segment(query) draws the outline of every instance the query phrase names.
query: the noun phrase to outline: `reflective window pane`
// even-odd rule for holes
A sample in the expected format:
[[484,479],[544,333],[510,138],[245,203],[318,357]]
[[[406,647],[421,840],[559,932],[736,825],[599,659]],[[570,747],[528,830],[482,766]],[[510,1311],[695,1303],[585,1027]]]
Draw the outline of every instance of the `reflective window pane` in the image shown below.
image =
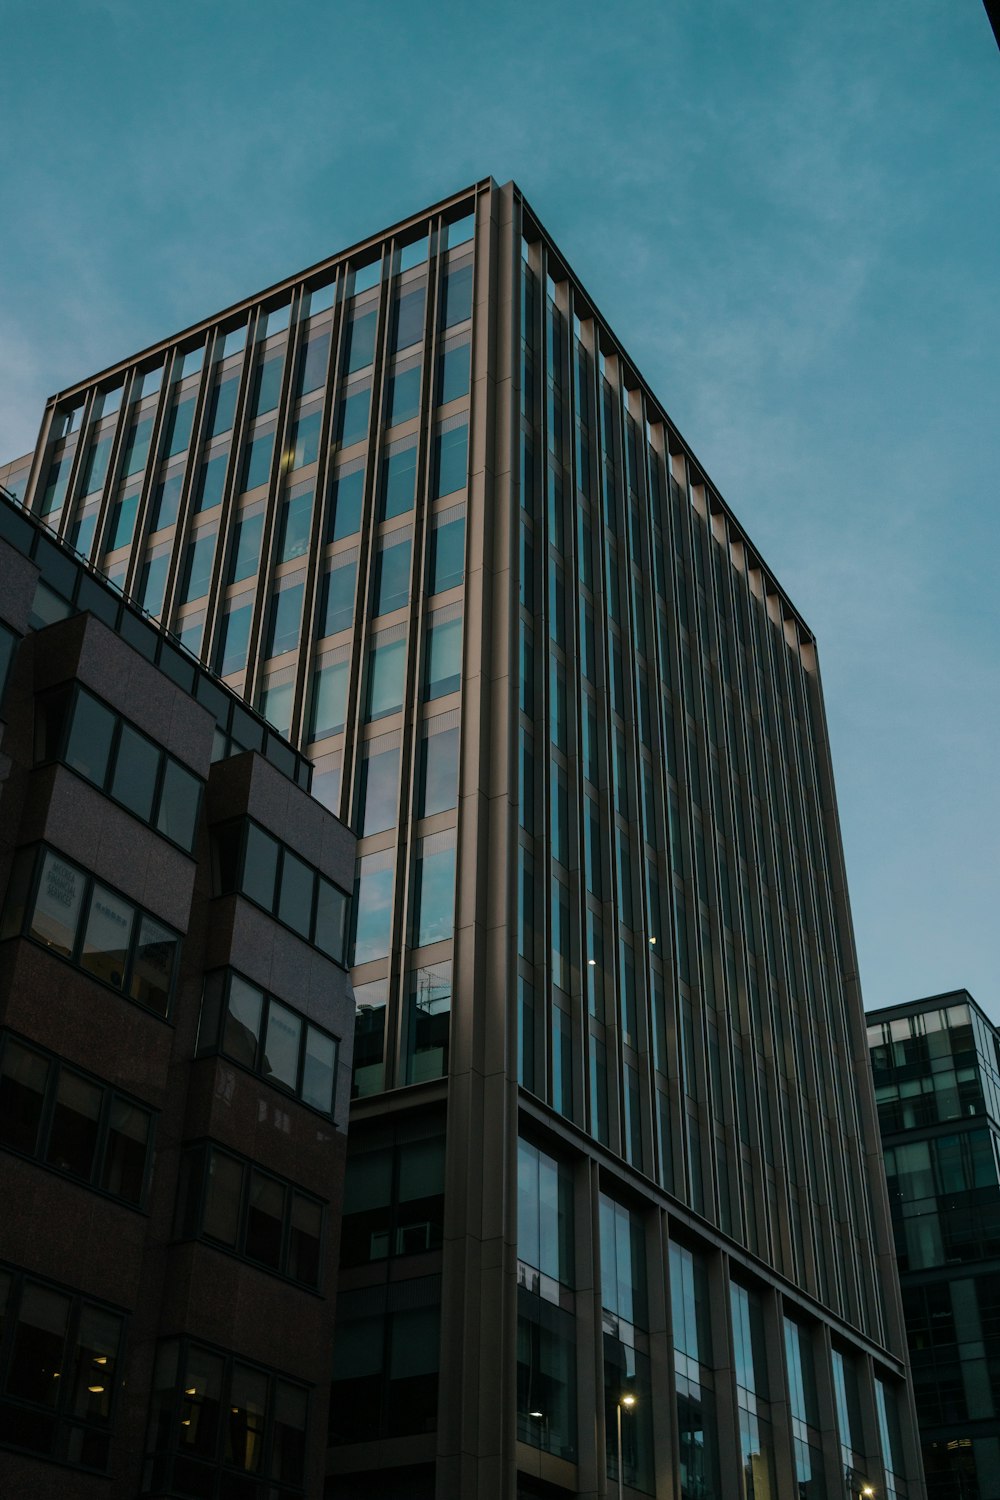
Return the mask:
[[286,849],[282,863],[277,914],[282,921],[305,937],[310,937],[315,879],[313,870],[296,856]]
[[255,1067],[260,1031],[263,996],[261,991],[234,973],[230,981],[227,1009],[223,1025],[222,1046],[224,1052],[231,1057],[249,1067]]
[[397,821],[399,766],[399,746],[392,746],[371,754],[366,754],[362,761],[359,798],[361,810],[361,831],[363,835],[384,831],[395,826]]
[[177,762],[168,757],[165,766],[156,825],[158,830],[189,851],[193,846],[201,789],[201,782]]
[[357,560],[352,558],[348,561],[333,561],[323,580],[318,633],[320,637],[335,634],[352,626],[354,615],[354,603],[357,573]]
[[376,563],[375,614],[380,615],[405,607],[409,603],[410,591],[410,576],[411,542],[408,536],[403,540],[392,537],[385,539],[379,549]]
[[464,579],[465,529],[465,516],[459,516],[454,519],[433,528],[431,532],[431,546],[430,567],[431,579],[429,592],[435,594],[460,585]]
[[30,928],[30,935],[64,956],[70,957],[75,947],[87,881],[84,873],[52,852],[45,852]]
[[235,545],[231,570],[230,582],[237,582],[256,575],[259,567],[264,520],[263,509],[258,510],[254,506],[254,511],[241,513],[237,519]]
[[123,986],[129,946],[136,915],[134,905],[99,883],[94,885],[80,963],[99,979],[117,988]]
[[468,456],[468,426],[462,425],[438,434],[435,440],[435,456],[433,497],[438,498],[464,489],[467,482]]
[[313,495],[312,488],[291,494],[285,501],[282,516],[281,537],[279,547],[279,562],[286,562],[305,554],[308,548]]
[[178,936],[145,914],[141,921],[139,935],[134,954],[130,984],[130,993],[135,1000],[161,1015],[167,1015],[180,946]]
[[111,785],[111,795],[141,819],[148,822],[151,817],[161,756],[157,746],[127,725],[123,725],[120,733],[114,773]]
[[298,1081],[299,1050],[302,1022],[296,1014],[272,999],[269,1006],[264,1054],[262,1068],[264,1076],[294,1091]]
[[332,487],[328,528],[328,540],[337,541],[354,534],[360,529],[364,487],[364,467],[356,466],[335,476]]
[[278,856],[278,844],[273,838],[253,823],[248,828],[242,887],[245,894],[268,910],[273,910]]
[[419,816],[428,816],[457,806],[459,729],[455,726],[442,732],[425,735],[421,743],[421,768]]
[[412,509],[414,503],[417,449],[416,443],[388,454],[383,463],[382,504],[382,519],[389,519]]
[[314,941],[316,946],[340,963],[344,963],[347,907],[347,899],[344,893],[320,876],[317,889],[317,904]]
[[105,784],[116,722],[116,714],[81,689],[77,695],[65,754],[66,764],[100,787]]
[[93,1173],[103,1092],[99,1086],[64,1067],[60,1074],[58,1092],[49,1128],[46,1161],[50,1165],[89,1181]]
[[438,404],[445,404],[468,394],[470,386],[470,343],[466,341],[446,347],[440,355],[437,400]]
[[330,1113],[333,1106],[337,1049],[335,1040],[313,1027],[309,1026],[307,1032],[302,1084],[302,1097],[305,1102],[325,1113]]

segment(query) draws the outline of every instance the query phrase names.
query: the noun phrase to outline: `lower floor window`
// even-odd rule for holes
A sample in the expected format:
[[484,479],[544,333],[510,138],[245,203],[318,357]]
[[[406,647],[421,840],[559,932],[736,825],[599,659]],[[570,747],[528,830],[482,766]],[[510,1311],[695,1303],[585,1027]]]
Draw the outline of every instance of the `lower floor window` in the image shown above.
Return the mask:
[[268,1370],[246,1364],[227,1353],[181,1339],[172,1339],[159,1346],[151,1407],[143,1492],[195,1497],[239,1496],[239,1500],[267,1500],[274,1494],[284,1499],[304,1492],[308,1391]]
[[64,1288],[29,1277],[9,1266],[0,1267],[0,1444],[87,1469],[106,1470],[123,1341],[124,1315],[119,1311],[84,1299]]

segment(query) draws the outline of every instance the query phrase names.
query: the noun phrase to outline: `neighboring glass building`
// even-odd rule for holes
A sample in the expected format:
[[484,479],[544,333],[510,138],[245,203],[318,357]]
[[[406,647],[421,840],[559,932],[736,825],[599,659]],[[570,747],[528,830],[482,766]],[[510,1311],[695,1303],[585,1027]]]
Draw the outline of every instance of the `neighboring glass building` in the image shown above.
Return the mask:
[[26,507],[73,543],[304,750],[314,765],[313,791],[359,834],[351,939],[357,1026],[328,1458],[330,1497],[597,1496],[610,1487],[682,1500],[845,1500],[871,1486],[879,1500],[923,1497],[814,637],[515,187],[487,180],[52,399],[28,476],[15,464]]
[[996,1500],[1000,1495],[1000,1034],[966,990],[962,990],[868,1013],[868,1031],[927,1486],[928,1500]]

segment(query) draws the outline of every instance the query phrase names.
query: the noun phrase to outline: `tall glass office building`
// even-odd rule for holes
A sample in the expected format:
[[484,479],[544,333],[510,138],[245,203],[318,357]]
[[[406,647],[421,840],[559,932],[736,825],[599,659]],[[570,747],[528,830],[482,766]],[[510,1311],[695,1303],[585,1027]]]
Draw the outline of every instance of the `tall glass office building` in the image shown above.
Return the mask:
[[700,1500],[923,1496],[814,638],[515,186],[486,181],[54,397],[27,475],[7,469],[28,504],[309,753],[316,794],[360,834],[352,903],[357,1031],[330,1427],[328,1494],[349,1497],[644,1495]]
[[870,1012],[868,1031],[913,1376],[929,1500],[991,1500],[1000,1495],[1000,1033],[966,990],[960,990]]

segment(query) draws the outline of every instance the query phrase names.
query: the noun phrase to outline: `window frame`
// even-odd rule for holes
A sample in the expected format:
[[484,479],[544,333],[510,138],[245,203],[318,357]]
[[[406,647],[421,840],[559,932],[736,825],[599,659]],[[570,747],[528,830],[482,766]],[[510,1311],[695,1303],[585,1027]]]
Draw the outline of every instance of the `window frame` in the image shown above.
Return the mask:
[[[328,1201],[310,1192],[291,1180],[261,1166],[259,1162],[207,1137],[199,1141],[184,1143],[181,1154],[181,1170],[190,1173],[184,1183],[184,1195],[178,1199],[174,1240],[204,1243],[312,1294],[322,1297],[324,1261],[328,1240]],[[285,1195],[281,1223],[281,1245],[278,1268],[255,1257],[246,1248],[254,1173],[279,1185]],[[233,1246],[213,1235],[204,1227],[210,1180],[210,1166],[213,1153],[240,1165],[241,1178],[237,1217],[236,1242]],[[317,1259],[317,1280],[313,1283],[292,1274],[287,1268],[290,1259],[295,1194],[320,1211]]]
[[[8,1028],[0,1030],[0,1081],[4,1058],[10,1041],[45,1060],[48,1068],[37,1133],[37,1144],[34,1152],[29,1152],[6,1142],[0,1143],[0,1150],[7,1151],[140,1213],[146,1212],[155,1152],[155,1138],[159,1112],[149,1104],[120,1089],[112,1082],[77,1066],[61,1056]],[[90,1179],[48,1161],[46,1156],[53,1119],[58,1102],[60,1080],[65,1072],[100,1088],[102,1095],[93,1165]],[[106,1164],[114,1105],[120,1101],[143,1112],[149,1119],[141,1190],[138,1199],[134,1200],[103,1186],[101,1182]]]
[[[205,793],[205,779],[165,749],[108,702],[78,680],[62,685],[43,697],[39,706],[56,705],[61,694],[66,694],[56,745],[39,752],[36,738],[34,761],[36,766],[57,763],[89,784],[145,826],[191,858],[196,844]],[[81,696],[86,696],[115,718],[103,781],[99,782],[82,770],[70,764],[67,756],[76,713]],[[113,788],[123,734],[127,729],[151,746],[158,758],[149,819],[143,817],[114,794]],[[189,847],[158,827],[168,770],[169,761],[198,784],[192,824],[192,840]]]
[[[314,1387],[280,1371],[203,1340],[183,1335],[157,1340],[149,1412],[149,1424],[144,1441],[144,1473],[141,1494],[173,1492],[172,1471],[177,1460],[197,1463],[204,1470],[213,1494],[217,1494],[223,1476],[243,1474],[261,1497],[272,1489],[286,1497],[306,1494],[305,1476],[301,1487],[271,1476],[279,1385],[283,1384],[305,1396],[305,1423],[303,1430],[303,1467],[307,1474],[310,1429],[315,1418],[313,1397]],[[214,1441],[215,1456],[207,1460],[199,1454],[186,1454],[180,1445],[181,1427],[190,1423],[182,1414],[191,1397],[188,1374],[190,1354],[193,1349],[223,1363],[218,1402],[220,1414],[230,1408],[234,1376],[237,1366],[264,1376],[269,1383],[261,1446],[263,1458],[256,1476],[225,1460],[222,1421]],[[175,1352],[174,1374],[169,1402],[161,1404],[158,1371],[161,1355],[173,1344]],[[151,1433],[158,1437],[166,1432],[166,1441],[151,1440]],[[169,1413],[169,1420],[163,1421],[164,1406]]]
[[[9,1439],[0,1439],[0,1449],[24,1453],[34,1458],[97,1474],[108,1474],[120,1390],[123,1386],[130,1317],[127,1310],[42,1276],[4,1260],[0,1267],[11,1279],[3,1314],[3,1335],[0,1339],[0,1401],[13,1409],[49,1417],[53,1425],[53,1441],[50,1449],[44,1452]],[[70,1409],[75,1382],[69,1378],[61,1383],[53,1405],[46,1405],[6,1392],[7,1375],[13,1354],[25,1289],[35,1286],[68,1299],[70,1304],[63,1339],[63,1364],[69,1352],[78,1350],[80,1325],[84,1312],[92,1308],[119,1319],[119,1335],[111,1385],[108,1416],[102,1424],[75,1416]],[[74,1430],[108,1438],[108,1458],[100,1467],[67,1456],[67,1437]]]
[[[156,1010],[129,992],[134,972],[136,951],[143,918],[147,918],[172,936],[177,945],[175,952],[179,958],[185,936],[161,918],[93,872],[86,869],[46,840],[34,844],[22,846],[15,851],[15,859],[26,851],[32,854],[33,868],[26,890],[24,908],[16,929],[5,933],[6,938],[17,938],[30,942],[61,962],[66,963],[95,983],[137,1006],[145,1013],[170,1024],[180,965],[179,960],[173,963],[164,1011]],[[134,908],[136,917],[129,938],[121,987],[112,984],[83,964],[81,957],[95,884],[103,886]],[[71,954],[61,954],[51,945],[34,936],[28,929],[33,918],[46,854],[51,854],[82,875],[84,883],[80,900],[80,912]]]
[[[337,1102],[337,1076],[340,1064],[341,1038],[315,1022],[285,1000],[266,989],[235,968],[228,966],[206,973],[199,1018],[199,1029],[195,1052],[196,1057],[217,1055],[297,1101],[325,1119],[335,1119]],[[267,1033],[268,1018],[272,1001],[293,1013],[302,1023],[296,1069],[297,1084],[294,1090],[274,1076],[262,1072],[264,1038]],[[226,1049],[224,1043],[225,1019],[229,1012],[229,998],[234,977],[261,994],[261,1007],[256,1040],[254,1062],[252,1066]],[[302,1094],[309,1028],[334,1044],[333,1080],[330,1109],[326,1111],[309,1102]],[[206,998],[212,981],[220,982],[218,994],[218,1014],[213,1037],[206,1039],[201,1035],[206,1015]]]
[[[248,901],[342,969],[347,969],[346,955],[351,916],[351,896],[342,887],[252,817],[242,817],[217,824],[213,829],[213,873],[216,898],[237,895]],[[306,866],[314,877],[307,934],[287,922],[279,915],[281,900],[282,878],[286,855]],[[251,828],[273,842],[277,849],[272,903],[268,907],[245,889],[247,847]],[[340,956],[331,953],[317,941],[316,931],[320,905],[320,891],[324,882],[341,895],[344,902],[340,939]],[[239,836],[235,867],[235,882],[224,881],[219,854],[219,840],[238,830]]]

